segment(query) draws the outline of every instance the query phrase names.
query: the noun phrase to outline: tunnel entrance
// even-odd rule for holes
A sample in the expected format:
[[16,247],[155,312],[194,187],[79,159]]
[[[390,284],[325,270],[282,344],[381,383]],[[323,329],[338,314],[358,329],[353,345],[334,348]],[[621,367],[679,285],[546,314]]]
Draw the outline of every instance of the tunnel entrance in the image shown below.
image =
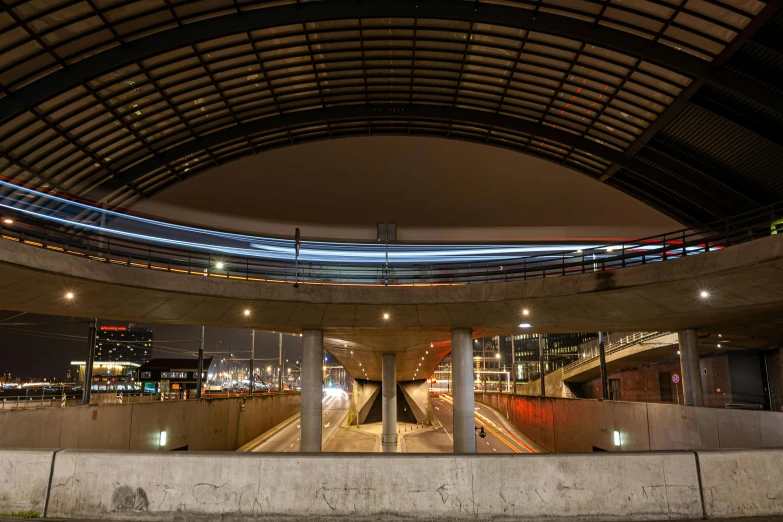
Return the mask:
[[[397,394],[397,422],[415,423],[417,422],[416,418],[398,383],[396,388]],[[364,423],[369,423],[382,422],[382,393],[378,393]]]

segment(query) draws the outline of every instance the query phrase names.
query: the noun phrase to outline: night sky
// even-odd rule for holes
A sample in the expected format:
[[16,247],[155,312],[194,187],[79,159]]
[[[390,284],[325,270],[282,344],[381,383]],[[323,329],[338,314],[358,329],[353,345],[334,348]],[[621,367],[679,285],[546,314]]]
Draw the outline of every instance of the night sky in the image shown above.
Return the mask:
[[[89,320],[83,318],[26,314],[10,311],[0,311],[0,373],[11,372],[13,377],[35,376],[61,379],[65,377],[71,361],[86,360]],[[154,332],[153,358],[191,358],[186,352],[198,352],[200,327],[145,323],[136,323],[139,328],[151,328]],[[206,327],[205,356],[224,357],[231,353],[236,358],[249,358],[251,338],[250,330],[212,327]],[[279,333],[256,331],[255,351],[256,363],[260,367],[263,358],[278,358]],[[287,360],[293,362],[301,357],[301,337],[284,333],[283,342]],[[127,325],[127,322],[99,320],[99,325]]]

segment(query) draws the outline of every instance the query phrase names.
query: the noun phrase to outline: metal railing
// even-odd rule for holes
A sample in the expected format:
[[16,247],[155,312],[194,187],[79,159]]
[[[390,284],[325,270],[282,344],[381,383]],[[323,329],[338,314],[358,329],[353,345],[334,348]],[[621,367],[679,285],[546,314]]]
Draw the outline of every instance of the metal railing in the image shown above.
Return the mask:
[[[605,355],[608,356],[631,346],[653,339],[668,335],[672,332],[635,332],[623,336],[619,339],[605,344]],[[598,341],[594,340],[589,343],[595,343],[596,347],[595,353],[583,358],[580,353],[579,359],[563,367],[563,374],[571,373],[598,360],[599,356],[597,349]]]
[[99,234],[80,229],[55,226],[45,220],[21,214],[15,216],[11,225],[0,224],[0,238],[101,262],[175,273],[239,280],[316,284],[412,286],[457,285],[477,283],[493,283],[599,272],[678,259],[711,251],[765,237],[783,230],[777,223],[783,204],[778,204],[699,227],[570,253],[535,255],[505,260],[469,263],[415,264],[344,264],[299,262],[296,269],[294,261],[276,261],[257,258],[214,254]]

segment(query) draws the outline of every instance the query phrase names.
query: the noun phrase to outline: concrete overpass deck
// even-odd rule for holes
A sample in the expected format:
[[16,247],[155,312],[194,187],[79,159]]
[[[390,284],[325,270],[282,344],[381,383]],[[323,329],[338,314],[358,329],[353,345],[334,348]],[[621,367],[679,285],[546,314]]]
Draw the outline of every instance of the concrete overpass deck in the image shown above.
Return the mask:
[[[369,287],[283,284],[193,276],[110,264],[13,242],[3,242],[0,257],[0,307],[18,311],[132,321],[222,326],[293,332],[316,328],[324,331],[325,347],[354,375],[380,381],[382,352],[396,352],[399,381],[430,374],[449,351],[449,333],[452,328],[472,328],[475,336],[505,335],[528,331],[540,332],[609,331],[673,331],[683,328],[742,335],[752,330],[756,336],[776,337],[783,329],[783,236],[775,235],[723,249],[672,261],[596,273],[501,283],[422,287]],[[532,325],[528,330],[518,327],[523,320]],[[700,291],[708,291],[709,298],[700,298]],[[522,309],[530,310],[530,316],[522,316]]]

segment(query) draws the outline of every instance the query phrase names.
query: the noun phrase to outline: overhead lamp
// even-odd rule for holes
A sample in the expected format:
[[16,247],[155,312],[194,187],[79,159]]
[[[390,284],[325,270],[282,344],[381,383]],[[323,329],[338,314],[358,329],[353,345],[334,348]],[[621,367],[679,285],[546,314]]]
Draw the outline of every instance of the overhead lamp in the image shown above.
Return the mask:
[[65,294],[65,298],[69,300],[72,299],[73,299],[74,295],[72,292],[68,292]]
[[3,221],[3,223],[8,224],[13,224],[13,220],[10,218],[4,218]]
[[498,360],[500,358],[500,354],[499,353],[495,356]]
[[351,350],[350,353],[353,354],[353,350]]
[[430,348],[434,347],[434,343],[431,343],[430,347],[432,347]]
[[699,295],[703,299],[709,298],[710,296],[709,292],[705,290],[702,290]]
[[721,348],[721,344],[719,342],[717,345],[717,348]]
[[224,263],[222,262],[217,262],[215,266],[216,268],[220,270],[224,268]]
[[529,309],[523,309],[522,313],[524,316],[528,316],[530,312],[529,313]]
[[531,324],[527,323],[522,323],[518,325],[520,326],[518,327],[523,328],[531,328],[532,326]]
[[250,311],[249,309],[245,309],[243,313],[246,317],[250,315]]
[[389,315],[388,313],[384,313],[383,315],[383,319],[386,320],[388,320],[390,316]]
[[428,354],[428,351],[425,351],[425,354]]

